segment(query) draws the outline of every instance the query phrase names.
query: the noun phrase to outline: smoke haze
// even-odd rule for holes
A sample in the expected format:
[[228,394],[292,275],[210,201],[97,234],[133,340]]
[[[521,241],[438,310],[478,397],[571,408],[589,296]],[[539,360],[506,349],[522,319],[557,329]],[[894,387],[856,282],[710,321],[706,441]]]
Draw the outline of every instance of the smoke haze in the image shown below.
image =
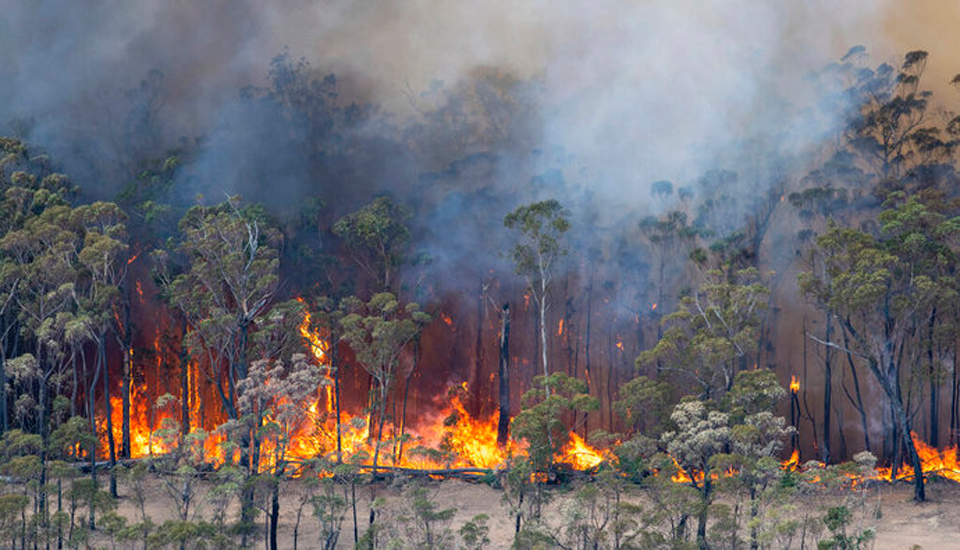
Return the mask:
[[[818,102],[807,77],[858,43],[891,59],[908,47],[929,47],[917,36],[956,36],[927,30],[950,28],[950,17],[933,1],[907,6],[875,1],[782,3],[671,1],[525,2],[405,2],[293,1],[264,4],[250,1],[174,2],[5,2],[0,27],[0,65],[6,80],[0,87],[0,123],[33,118],[30,138],[50,148],[70,167],[74,154],[93,147],[99,155],[122,156],[115,133],[124,116],[124,99],[154,68],[165,74],[162,145],[171,145],[178,136],[208,134],[229,115],[241,87],[264,84],[269,60],[287,46],[293,57],[303,56],[316,68],[349,79],[355,92],[403,118],[413,114],[410,97],[438,82],[453,86],[479,67],[493,67],[519,77],[537,79],[543,90],[538,98],[540,147],[561,146],[589,170],[590,181],[612,195],[635,194],[645,199],[648,182],[658,179],[684,181],[730,157],[746,138],[789,131],[791,146],[799,152],[832,126],[829,112],[811,120],[809,110]],[[111,188],[113,182],[84,183]],[[81,177],[84,166],[73,166]]]

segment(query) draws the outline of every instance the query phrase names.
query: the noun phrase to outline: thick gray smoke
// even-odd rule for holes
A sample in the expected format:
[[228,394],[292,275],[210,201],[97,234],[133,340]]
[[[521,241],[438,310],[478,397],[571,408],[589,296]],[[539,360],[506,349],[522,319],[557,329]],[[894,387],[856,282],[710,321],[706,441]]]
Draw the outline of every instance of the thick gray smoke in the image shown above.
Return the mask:
[[[118,0],[89,2],[3,0],[0,24],[0,124],[48,147],[81,177],[105,176],[89,170],[92,157],[119,162],[135,148],[147,149],[173,145],[178,137],[208,134],[230,117],[240,87],[263,84],[269,60],[285,46],[323,71],[352,76],[358,90],[402,118],[415,114],[409,99],[437,80],[453,86],[478,66],[495,68],[543,84],[539,102],[542,146],[562,146],[608,194],[646,200],[648,183],[657,179],[683,181],[726,161],[745,138],[787,132],[797,150],[817,139],[832,120],[809,116],[817,98],[804,78],[855,43],[882,44],[888,2],[707,2],[687,0],[568,2],[406,2],[294,1],[266,3],[243,0],[162,3]],[[151,100],[158,114],[149,136],[128,139],[137,124],[130,113]],[[162,72],[161,93],[155,100],[141,85],[154,69]],[[119,182],[99,181],[84,183],[115,190]],[[295,171],[283,179],[310,178]]]

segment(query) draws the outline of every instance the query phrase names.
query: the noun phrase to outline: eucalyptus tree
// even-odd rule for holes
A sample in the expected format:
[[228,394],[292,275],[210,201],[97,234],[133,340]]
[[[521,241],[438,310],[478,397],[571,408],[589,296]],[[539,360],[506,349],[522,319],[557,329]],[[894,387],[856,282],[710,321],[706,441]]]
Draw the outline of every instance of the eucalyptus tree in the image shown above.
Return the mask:
[[355,298],[345,300],[345,309],[349,312],[339,319],[344,339],[355,353],[356,360],[371,376],[375,383],[372,405],[376,413],[377,424],[372,472],[376,475],[384,426],[386,419],[387,402],[402,354],[408,345],[414,340],[431,317],[422,311],[417,303],[402,304],[392,293],[376,293],[366,304]]
[[558,200],[551,199],[521,206],[504,217],[504,226],[513,231],[514,243],[509,251],[509,255],[514,262],[516,273],[523,276],[539,311],[540,359],[544,377],[549,377],[547,343],[546,313],[549,308],[549,293],[558,258],[566,254],[567,250],[563,242],[564,235],[570,228],[569,214]]
[[[56,325],[65,325],[65,315],[72,315],[78,275],[78,253],[82,236],[73,219],[71,208],[65,204],[47,208],[40,214],[27,220],[22,228],[8,233],[0,240],[0,247],[4,252],[8,268],[6,275],[19,280],[15,296],[20,324],[25,335],[33,339],[33,354],[27,353],[20,356],[20,364],[27,366],[27,379],[31,381],[32,391],[23,391],[18,399],[18,405],[33,411],[23,411],[36,419],[36,431],[45,442],[47,436],[49,399],[49,383],[63,365],[59,351],[66,343],[56,338]],[[45,495],[41,493],[39,506],[42,513],[45,509]],[[42,468],[39,483],[45,483],[46,468]],[[40,451],[41,464],[45,464],[45,453]]]
[[[110,487],[112,496],[117,497],[116,477],[112,471],[117,459],[113,431],[112,406],[106,341],[110,332],[116,334],[119,343],[131,331],[129,315],[121,316],[118,311],[124,308],[121,285],[126,277],[130,262],[125,223],[126,216],[115,203],[97,202],[76,208],[73,214],[78,228],[83,232],[83,245],[78,254],[79,265],[82,269],[82,283],[75,294],[78,316],[89,329],[90,338],[96,345],[95,372],[88,394],[91,428],[96,429],[93,417],[95,390],[97,378],[102,380],[110,464],[111,464]],[[132,353],[121,345],[122,377],[121,399],[122,407],[121,445],[119,455],[130,457],[130,381],[132,374]]]
[[251,329],[255,322],[269,312],[279,285],[278,251],[281,241],[280,233],[265,222],[262,212],[254,208],[240,209],[236,197],[211,207],[194,206],[180,220],[178,242],[175,251],[181,255],[175,259],[166,249],[157,251],[160,268],[158,274],[168,300],[183,313],[191,329],[187,337],[187,344],[206,358],[207,376],[213,382],[226,412],[231,420],[240,418],[236,403],[236,384],[247,376]]
[[411,234],[406,224],[411,215],[409,210],[386,197],[378,197],[358,211],[343,217],[334,224],[333,229],[334,234],[341,238],[350,257],[370,279],[373,285],[374,292],[395,292],[394,286],[398,283],[398,272],[407,254],[411,239]]
[[[237,198],[231,198],[219,205],[191,207],[180,221],[176,258],[164,249],[155,253],[159,265],[158,276],[167,300],[182,312],[191,329],[186,336],[186,343],[196,355],[205,359],[206,375],[216,390],[229,419],[237,422],[242,414],[238,405],[238,384],[247,378],[252,344],[250,334],[257,322],[270,314],[279,283],[279,248],[282,236],[266,220],[261,210],[251,207],[240,209]],[[252,434],[245,434],[240,440],[240,463],[249,473],[257,468]],[[253,524],[253,492],[251,486],[244,489],[241,505],[241,524],[245,530]]]
[[769,292],[755,268],[738,270],[712,270],[705,272],[700,286],[689,295],[683,297],[677,311],[665,317],[662,322],[666,328],[662,337],[654,347],[641,353],[636,361],[638,367],[655,362],[662,362],[664,372],[674,372],[693,381],[699,387],[701,399],[718,399],[733,386],[737,373],[753,363],[757,353],[757,335]]
[[910,354],[916,354],[915,328],[927,320],[932,306],[950,286],[944,268],[954,255],[940,240],[960,231],[960,223],[928,207],[916,198],[905,198],[902,194],[892,193],[881,216],[881,235],[875,235],[831,223],[826,232],[817,239],[817,247],[825,266],[823,272],[806,272],[800,275],[801,288],[807,294],[826,304],[836,314],[843,329],[844,340],[840,342],[815,339],[824,345],[842,350],[864,362],[877,381],[887,399],[895,427],[894,452],[902,446],[907,452],[907,459],[914,472],[914,498],[920,502],[926,497],[920,460],[913,438],[912,416],[907,409],[902,385]]
[[247,377],[238,383],[238,403],[245,432],[251,431],[255,433],[259,445],[269,441],[272,454],[268,461],[273,465],[270,513],[269,538],[271,549],[277,549],[277,530],[280,512],[279,486],[281,481],[286,474],[292,441],[294,436],[308,418],[309,403],[315,398],[322,381],[320,369],[310,364],[305,355],[295,354],[288,360],[257,360],[252,363]]

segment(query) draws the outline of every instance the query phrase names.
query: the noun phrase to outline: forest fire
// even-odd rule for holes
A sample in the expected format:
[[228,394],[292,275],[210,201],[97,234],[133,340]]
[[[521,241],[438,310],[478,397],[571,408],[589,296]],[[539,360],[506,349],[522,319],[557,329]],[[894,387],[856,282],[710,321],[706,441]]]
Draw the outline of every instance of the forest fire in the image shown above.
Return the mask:
[[[921,461],[922,472],[925,476],[931,474],[955,481],[960,483],[960,464],[958,464],[957,455],[958,449],[956,445],[951,446],[943,450],[939,450],[929,445],[913,433],[912,437]],[[895,479],[899,480],[912,479],[915,474],[914,469],[905,463],[897,471]],[[878,468],[877,479],[889,481],[894,480],[892,468],[888,467]]]
[[[382,442],[381,449],[391,448],[387,461],[388,466],[421,469],[471,468],[492,469],[503,465],[509,456],[524,453],[523,446],[511,440],[505,448],[497,445],[498,414],[494,412],[488,419],[476,419],[467,410],[461,396],[469,394],[464,381],[451,395],[450,405],[436,414],[433,419],[409,430],[412,440],[407,450],[402,450],[396,441]],[[305,313],[299,328],[300,335],[307,342],[316,364],[323,367],[323,381],[311,402],[304,404],[306,416],[294,429],[282,459],[295,462],[321,455],[334,457],[337,450],[336,397],[329,367],[330,343],[311,324],[311,314]],[[158,431],[177,420],[173,408],[167,404],[161,407],[150,405],[161,389],[150,385],[163,382],[157,377],[163,368],[163,357],[159,330],[153,343],[157,376],[143,372],[137,373],[131,386],[130,447],[129,456],[133,459],[161,455],[170,451],[169,444]],[[359,457],[362,463],[373,454],[375,442],[371,439],[366,416],[345,410],[340,410],[340,450],[345,462]],[[603,453],[587,444],[577,433],[571,433],[569,441],[556,460],[580,471],[594,468],[604,460]],[[224,439],[223,434],[213,430],[204,443],[205,455],[215,463],[223,463],[223,454],[218,447]],[[123,399],[115,394],[111,399],[111,418],[115,441],[121,437]],[[277,461],[276,446],[270,440],[262,444],[260,468],[269,471]],[[198,395],[189,400],[193,432],[201,421]],[[190,362],[187,375],[192,386],[200,381],[198,366]],[[100,420],[101,449],[107,448],[105,420]],[[444,449],[447,453],[421,452],[427,449]]]
[[563,448],[561,462],[569,464],[575,469],[580,470],[589,470],[599,465],[604,459],[603,454],[589,445],[578,435],[574,432],[570,433],[570,442]]
[[[596,11],[561,5],[503,16],[420,3],[394,10],[385,27],[378,10],[261,10],[252,3],[232,18],[203,7],[103,9],[73,26],[69,2],[13,3],[10,47],[0,48],[0,140],[0,525],[1,546],[149,546],[297,547],[298,533],[328,549],[347,545],[360,546],[476,547],[486,535],[515,536],[512,546],[591,547],[655,544],[672,547],[865,545],[900,521],[871,526],[883,497],[939,500],[960,490],[960,383],[956,268],[960,263],[960,105],[955,60],[909,47],[899,21],[917,29],[938,8],[848,7],[703,8],[692,3],[616,2]],[[378,49],[351,41],[377,35]]]
[[[470,393],[464,381],[450,393],[449,405],[426,421],[405,430],[411,440],[401,445],[395,438],[381,443],[386,466],[428,470],[459,468],[495,469],[505,464],[509,456],[523,454],[524,448],[512,439],[505,448],[497,445],[498,412],[484,419],[472,417],[462,399]],[[158,327],[153,338],[150,362],[138,356],[132,348],[125,352],[133,369],[130,388],[130,448],[127,455],[134,459],[162,455],[170,451],[173,441],[161,429],[177,425],[177,409],[169,399],[156,406],[157,397],[171,393],[162,375],[166,368],[161,332]],[[322,381],[311,401],[303,405],[306,413],[299,425],[295,427],[282,459],[295,462],[318,456],[335,457],[338,449],[336,398],[330,367],[330,343],[321,330],[311,327],[312,316],[305,312],[298,333],[309,346],[314,363],[322,368]],[[340,414],[339,450],[344,460],[365,463],[373,454],[375,444],[368,428],[368,418],[360,412],[341,409]],[[925,475],[937,475],[960,483],[960,466],[955,445],[939,451],[913,434]],[[562,449],[556,460],[577,470],[591,470],[605,460],[605,452],[588,445],[577,433],[571,432],[569,441]],[[192,432],[198,430],[204,422],[201,407],[201,386],[203,382],[198,363],[189,362],[186,374],[191,393],[188,399]],[[225,459],[219,445],[226,436],[215,430],[206,435],[204,450],[206,457],[218,465]],[[123,395],[111,395],[111,419],[115,441],[120,441],[123,421]],[[894,474],[891,467],[880,467],[871,479],[886,481],[913,479],[914,470],[905,463]],[[274,441],[263,441],[259,468],[269,471],[278,459]],[[800,450],[794,449],[789,457],[780,463],[784,471],[801,471]],[[677,469],[671,480],[680,483],[691,483],[691,476],[674,461]],[[107,449],[105,418],[98,421],[101,449]],[[799,393],[800,382],[794,375],[789,384],[791,394]],[[737,475],[735,470],[711,473],[713,479]],[[852,476],[852,484],[860,483],[865,478]]]

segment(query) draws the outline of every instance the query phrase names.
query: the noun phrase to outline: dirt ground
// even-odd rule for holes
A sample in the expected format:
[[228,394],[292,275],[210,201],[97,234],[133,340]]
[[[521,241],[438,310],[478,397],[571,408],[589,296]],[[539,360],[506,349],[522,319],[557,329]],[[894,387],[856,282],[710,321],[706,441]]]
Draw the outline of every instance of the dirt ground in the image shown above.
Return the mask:
[[[877,535],[872,547],[876,549],[960,549],[960,485],[946,480],[935,479],[928,483],[928,503],[913,503],[911,487],[906,483],[878,486],[871,498],[871,507],[880,506],[881,517],[873,522]],[[450,479],[440,482],[430,482],[427,487],[440,509],[456,508],[457,512],[450,526],[455,531],[468,520],[479,514],[489,515],[491,549],[509,548],[514,534],[513,520],[501,498],[501,492],[485,484]],[[293,530],[303,486],[294,479],[282,487],[280,547],[293,548]],[[147,490],[151,496],[147,503],[147,512],[156,524],[175,516],[172,502],[160,480],[153,479],[148,481]],[[390,502],[403,497],[402,488],[391,485],[357,487],[359,529],[361,536],[367,524],[371,491]],[[303,510],[299,534],[300,548],[316,548],[319,528],[308,507]],[[338,548],[353,548],[353,517],[348,513],[344,521]],[[131,519],[137,517],[133,500],[124,497],[128,488],[121,486],[120,513]],[[565,497],[561,493],[553,503],[562,502]],[[255,548],[264,546],[262,539]]]

